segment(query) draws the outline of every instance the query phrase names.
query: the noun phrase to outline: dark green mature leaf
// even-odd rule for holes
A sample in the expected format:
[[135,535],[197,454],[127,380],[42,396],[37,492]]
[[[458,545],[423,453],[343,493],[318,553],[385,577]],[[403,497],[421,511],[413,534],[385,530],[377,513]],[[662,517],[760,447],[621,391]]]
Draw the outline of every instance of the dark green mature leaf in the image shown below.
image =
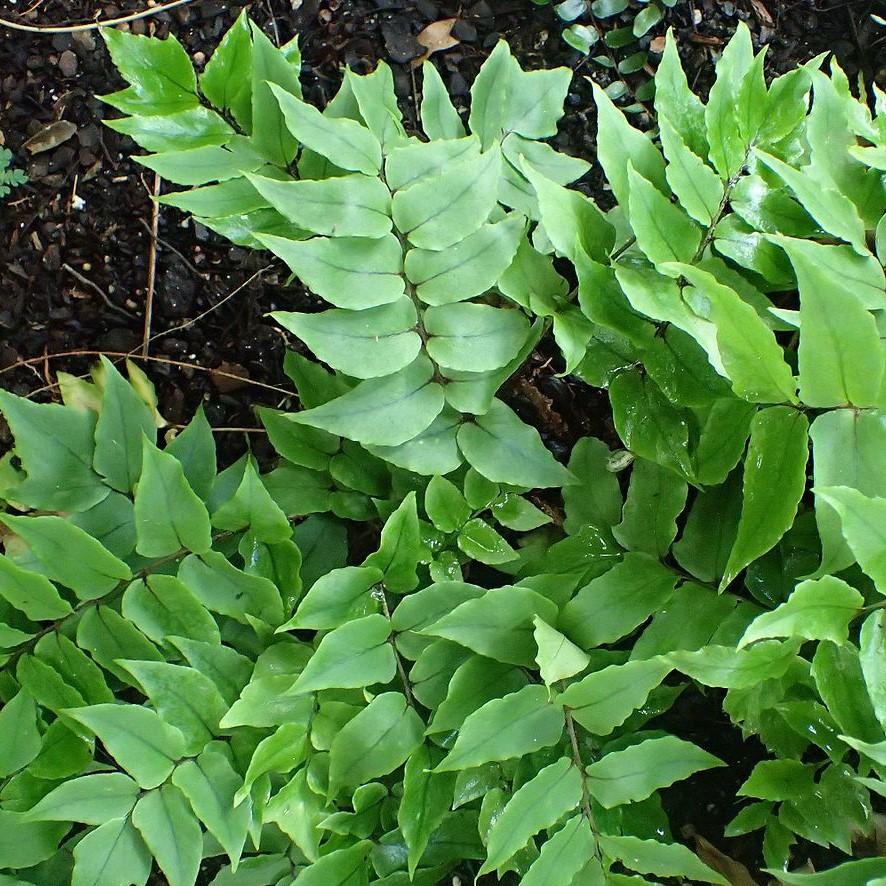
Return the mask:
[[743,568],[769,550],[778,542],[793,522],[805,487],[808,452],[808,421],[803,413],[788,407],[771,407],[757,413],[752,422],[744,479],[742,511],[737,536],[719,588],[724,589]]
[[187,802],[178,788],[170,784],[165,785],[144,795],[138,802],[132,814],[132,820],[166,878],[170,886],[193,886],[197,879],[202,858],[202,835],[200,827]]
[[349,566],[333,570],[317,580],[301,601],[295,614],[289,621],[279,627],[277,631],[300,629],[328,630],[337,627],[346,621],[368,615],[377,609],[377,602],[371,597],[370,590],[383,579],[383,572],[378,568]]
[[[0,813],[0,864],[9,869],[26,869],[45,861],[55,854],[60,841],[68,831],[70,826],[66,823],[42,822],[27,822],[22,813],[2,809]],[[16,879],[15,886],[22,882]]]
[[147,438],[143,438],[143,455],[142,472],[135,498],[136,550],[145,557],[164,557],[185,549],[201,554],[211,548],[211,526],[205,505],[187,483],[182,465],[174,456],[158,449]]
[[685,477],[692,478],[692,467],[689,455],[689,413],[674,407],[664,396],[656,384],[647,376],[635,369],[627,369],[616,375],[610,384],[610,396],[616,428],[626,447],[636,454],[673,470]]
[[612,642],[628,634],[664,604],[674,592],[678,576],[644,553],[625,554],[623,561],[584,587],[563,608],[557,626],[584,650]]
[[704,685],[732,689],[743,689],[758,685],[761,681],[782,676],[795,659],[799,641],[780,642],[776,641],[761,641],[750,648],[739,651],[732,647],[715,645],[707,646],[694,651],[674,651],[666,656],[668,662],[676,669]]
[[22,516],[0,515],[0,522],[21,538],[31,553],[40,563],[48,577],[72,589],[81,600],[95,599],[112,590],[122,581],[131,577],[131,571],[127,565],[112,554],[86,532],[58,516]]
[[434,759],[427,745],[423,744],[412,753],[406,762],[403,783],[403,794],[398,811],[398,824],[408,848],[408,868],[410,876],[414,876],[415,871],[427,847],[429,839],[446,817],[452,804],[455,779],[450,773],[436,773],[432,771]]
[[564,528],[570,535],[589,522],[598,526],[613,526],[620,521],[623,501],[617,474],[609,470],[609,460],[612,454],[608,446],[602,441],[594,437],[584,437],[577,442],[571,453],[568,468],[578,481],[563,488],[566,517]]
[[502,698],[490,700],[466,719],[450,752],[434,771],[450,771],[479,766],[490,761],[507,760],[557,743],[562,735],[565,721],[562,709],[550,703],[547,688],[531,684]]
[[844,734],[869,742],[882,741],[883,733],[866,690],[858,651],[850,644],[838,645],[828,639],[819,643],[812,661],[811,672],[820,696]]
[[108,488],[94,471],[92,465],[96,416],[91,410],[79,410],[55,404],[38,404],[0,389],[0,407],[15,439],[15,451],[29,477],[15,489],[16,500],[32,507],[61,510],[84,511],[101,501],[108,495]]
[[868,858],[843,863],[832,869],[813,873],[788,872],[781,869],[773,870],[767,867],[766,871],[791,886],[876,886],[886,875],[886,859],[878,858]]
[[393,771],[405,762],[423,743],[424,723],[404,695],[398,692],[387,692],[377,696],[338,732],[332,742],[329,759],[329,795],[334,796],[341,788],[358,786]]
[[594,798],[606,808],[612,808],[624,803],[642,800],[659,788],[666,787],[699,771],[725,765],[724,762],[695,745],[673,736],[666,736],[659,738],[651,738],[622,750],[610,752],[586,768],[588,789]]
[[509,562],[517,558],[517,554],[504,538],[484,520],[479,518],[475,518],[468,521],[460,530],[457,539],[457,545],[467,556],[482,563],[490,565],[495,565]]
[[582,799],[582,775],[569,758],[564,757],[542,769],[516,792],[493,823],[487,838],[487,858],[480,870],[480,874],[492,871],[499,867],[524,846],[528,840],[540,831],[553,825],[564,815],[575,809]]
[[133,883],[137,886],[144,886],[150,874],[152,865],[151,853],[127,816],[109,820],[87,834],[74,848],[74,867],[71,877],[71,886],[117,886],[124,883]]
[[150,709],[134,705],[100,704],[87,707],[66,710],[64,715],[85,726],[97,735],[107,750],[123,768],[127,770],[143,788],[154,788],[163,783],[172,771],[176,763],[184,754],[184,743],[181,732],[164,722],[158,714]]
[[462,425],[458,432],[458,444],[469,464],[489,480],[529,487],[548,487],[568,484],[572,479],[570,472],[556,461],[543,444],[537,431],[521,422],[513,412],[501,401],[495,400],[487,414],[476,417],[474,423]]
[[633,461],[630,483],[621,523],[613,528],[613,533],[617,541],[628,550],[647,553],[656,558],[664,559],[677,533],[676,521],[685,506],[688,487],[685,481],[666,469],[644,458]]
[[292,693],[303,693],[329,688],[357,688],[379,683],[386,683],[393,679],[396,669],[394,650],[388,642],[391,626],[387,618],[379,614],[374,614],[347,622],[323,637],[316,651],[292,687]]

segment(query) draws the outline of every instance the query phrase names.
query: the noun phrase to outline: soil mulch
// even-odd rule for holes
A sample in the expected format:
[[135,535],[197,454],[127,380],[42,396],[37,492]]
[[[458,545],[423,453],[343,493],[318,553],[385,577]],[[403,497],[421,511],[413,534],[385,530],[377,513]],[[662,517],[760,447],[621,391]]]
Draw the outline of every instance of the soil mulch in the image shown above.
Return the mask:
[[[0,142],[13,150],[15,166],[26,169],[31,181],[0,203],[0,385],[19,394],[49,399],[57,370],[84,374],[95,356],[53,357],[72,351],[127,353],[140,349],[144,340],[144,312],[152,250],[152,175],[130,159],[136,145],[101,124],[106,115],[116,114],[94,97],[122,86],[97,31],[58,35],[32,35],[0,29]],[[265,315],[273,309],[297,309],[313,302],[299,286],[286,287],[287,270],[264,255],[231,245],[169,208],[160,208],[155,246],[151,355],[158,360],[144,365],[159,389],[161,411],[173,424],[186,422],[201,401],[211,424],[219,428],[256,428],[253,405],[293,406],[292,386],[281,372],[287,337]],[[608,71],[581,58],[561,40],[562,24],[551,7],[517,0],[255,0],[249,14],[280,44],[300,34],[306,96],[321,106],[335,93],[344,65],[364,73],[381,60],[391,63],[407,126],[416,127],[415,85],[408,62],[421,50],[414,38],[430,22],[457,16],[458,46],[433,56],[456,103],[464,109],[475,73],[497,40],[504,37],[526,69],[566,64],[576,71],[556,148],[593,161],[595,126],[588,75],[607,85]],[[871,2],[828,0],[704,0],[678,3],[644,42],[674,26],[691,82],[703,92],[710,84],[713,61],[740,19],[747,21],[758,44],[768,44],[767,71],[777,74],[824,51],[833,51],[852,79],[859,71],[882,81],[886,70],[875,68],[877,32],[870,19]],[[556,452],[565,453],[577,437],[590,433],[610,437],[607,400],[579,383],[558,377],[555,351],[544,343],[504,395],[524,418],[536,424]],[[244,4],[203,0],[132,24],[133,32],[176,35],[200,68]],[[690,823],[714,841],[735,811],[715,801],[731,796],[757,753],[736,743],[722,751],[736,766],[693,784],[693,791],[678,800],[674,822]],[[24,3],[0,2],[0,16],[40,24],[65,24],[111,17],[144,7],[144,0],[37,0],[23,17]],[[69,122],[72,135],[52,149],[31,155],[22,143],[57,120]],[[224,462],[239,456],[249,441],[261,456],[262,435],[220,431],[218,441]],[[600,172],[593,169],[581,187],[606,203]],[[0,421],[0,452],[9,441],[8,432]],[[718,723],[715,733],[738,735]],[[695,721],[690,707],[680,709]]]

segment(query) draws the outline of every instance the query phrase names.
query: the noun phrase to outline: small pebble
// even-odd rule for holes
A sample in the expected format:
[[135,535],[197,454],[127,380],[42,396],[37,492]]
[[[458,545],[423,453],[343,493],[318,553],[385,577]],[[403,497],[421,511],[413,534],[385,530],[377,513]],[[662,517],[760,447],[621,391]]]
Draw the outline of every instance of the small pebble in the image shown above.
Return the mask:
[[78,66],[78,60],[76,54],[70,50],[64,50],[61,54],[58,61],[58,66],[64,77],[69,78],[76,76]]

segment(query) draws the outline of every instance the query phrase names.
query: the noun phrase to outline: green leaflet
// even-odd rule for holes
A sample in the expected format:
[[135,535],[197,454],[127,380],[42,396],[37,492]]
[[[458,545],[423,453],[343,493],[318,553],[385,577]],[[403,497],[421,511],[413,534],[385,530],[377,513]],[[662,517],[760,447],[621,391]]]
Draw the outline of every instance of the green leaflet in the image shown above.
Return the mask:
[[305,230],[326,236],[382,238],[391,231],[391,199],[388,190],[378,178],[360,174],[353,174],[320,181],[280,181],[255,174],[248,174],[247,178],[260,194],[289,221]]
[[[36,516],[32,517],[0,515],[0,522],[23,540],[31,556],[35,557],[48,577],[71,589],[83,600],[95,599],[117,587],[120,582],[132,576],[128,566],[108,551],[87,533],[60,517],[52,516]],[[69,555],[74,551],[78,552],[76,558]]]
[[132,814],[132,820],[171,886],[190,886],[196,881],[202,859],[200,850],[202,834],[199,825],[182,793],[173,785],[167,784],[144,795],[138,802]]
[[34,699],[26,689],[21,689],[0,708],[0,772],[4,778],[27,766],[41,752],[41,737],[37,727],[37,708]]
[[13,607],[21,611],[29,618],[35,621],[61,618],[72,612],[70,604],[62,598],[49,580],[43,576],[20,568],[6,556],[0,555],[0,596]]
[[337,733],[330,748],[329,791],[331,796],[343,787],[354,787],[386,774],[400,766],[421,745],[423,738],[423,722],[401,693],[389,692],[377,696]]
[[397,229],[405,234],[414,246],[427,249],[441,249],[451,246],[476,230],[486,221],[495,204],[501,155],[497,148],[491,148],[476,158],[465,160],[436,175],[418,182],[396,193],[392,202],[392,214]]
[[788,407],[771,407],[757,413],[753,420],[744,478],[742,511],[737,534],[720,586],[722,591],[743,568],[774,546],[793,522],[804,489],[808,454],[808,421],[802,413]]
[[544,828],[551,826],[563,816],[577,807],[582,798],[582,786],[581,775],[570,759],[564,757],[556,762],[540,770],[536,776],[524,785],[514,794],[493,824],[487,839],[487,858],[480,870],[481,874],[495,870],[526,844],[527,840]]
[[724,886],[729,882],[725,877],[704,863],[685,846],[678,844],[668,844],[651,839],[641,839],[630,835],[616,836],[600,835],[600,846],[607,855],[623,864],[631,870],[667,877],[685,877],[695,881],[717,884]]
[[223,752],[216,747],[211,746],[195,759],[185,761],[176,768],[171,781],[186,797],[194,814],[223,848],[232,863],[232,868],[236,870],[246,838],[251,815],[250,801],[234,806],[234,796],[242,781]]
[[462,425],[458,432],[458,445],[468,462],[481,474],[489,480],[515,483],[529,487],[561,486],[570,482],[573,476],[558,463],[544,446],[537,432],[521,422],[511,410],[496,399],[487,414],[477,416],[474,423]]
[[880,591],[886,590],[886,553],[883,546],[884,525],[883,517],[886,512],[886,499],[867,497],[856,489],[845,487],[816,487],[816,493],[836,511],[840,517],[843,535],[861,567],[874,581]]
[[397,509],[387,520],[381,534],[379,549],[365,560],[363,566],[380,570],[385,587],[397,593],[402,593],[413,590],[419,583],[416,568],[423,555],[417,512],[415,493],[408,493]]
[[472,372],[482,372],[501,368],[512,361],[528,337],[530,324],[519,311],[496,308],[487,305],[458,303],[425,309],[423,320],[428,337],[426,346],[428,354],[435,363],[448,369]]
[[85,776],[64,782],[50,792],[28,811],[27,819],[33,821],[68,821],[99,825],[111,819],[127,816],[135,804],[139,790],[138,784],[129,777],[121,773],[100,773]]
[[151,870],[151,854],[136,829],[127,817],[110,819],[87,834],[74,848],[74,867],[71,877],[71,886],[90,886],[95,883],[146,882]]
[[[16,452],[28,477],[16,490],[16,499],[28,506],[84,511],[101,501],[108,495],[108,490],[92,467],[96,419],[92,412],[65,408],[57,404],[37,404],[0,389],[0,408],[15,438]],[[48,481],[44,477],[58,478],[58,482]]]
[[659,129],[664,153],[667,159],[666,176],[668,184],[688,214],[696,221],[704,225],[709,225],[718,214],[724,195],[723,185],[716,173],[707,166],[701,158],[691,151],[665,115],[659,119]]
[[323,115],[317,109],[282,89],[274,83],[270,88],[280,106],[287,128],[301,144],[321,154],[338,167],[372,176],[380,170],[382,162],[381,146],[373,134],[358,122],[344,118],[337,118]]
[[695,745],[672,736],[667,736],[660,738],[651,738],[623,750],[612,751],[587,767],[588,789],[594,798],[606,808],[612,808],[627,802],[634,802],[646,798],[656,790],[683,779],[696,772],[718,766],[726,766],[724,762]]
[[211,546],[211,527],[206,507],[187,483],[181,463],[173,456],[156,448],[147,438],[143,438],[142,474],[135,498],[136,550],[146,557],[163,557],[185,549],[200,553],[208,551]]
[[359,311],[334,309],[316,314],[304,314],[278,311],[271,315],[283,326],[303,340],[319,358],[335,369],[357,378],[370,378],[387,375],[404,368],[416,358],[421,348],[421,339],[414,330],[417,320],[416,309],[408,298],[402,297],[394,302]]
[[422,128],[430,139],[454,139],[464,135],[464,128],[458,115],[450,100],[443,81],[432,62],[425,62],[422,66],[423,75],[421,109]]
[[495,284],[511,263],[519,241],[525,230],[525,220],[519,213],[512,213],[503,220],[494,224],[487,224],[448,249],[437,251],[422,249],[411,249],[406,255],[404,268],[407,278],[416,285],[416,295],[428,305],[443,305],[481,295]]
[[798,636],[807,639],[827,639],[838,643],[847,642],[849,631],[849,624],[864,603],[864,599],[859,592],[838,578],[828,576],[815,581],[806,581],[799,583],[788,600],[771,612],[758,616],[747,629],[739,644],[739,649],[761,638]]
[[83,725],[96,734],[108,751],[142,788],[154,788],[163,783],[172,771],[176,763],[184,754],[184,742],[180,732],[164,722],[158,714],[150,709],[133,705],[101,704],[88,707],[67,710],[64,715]]
[[470,159],[477,159],[481,152],[479,139],[473,136],[425,142],[412,141],[390,151],[385,160],[385,182],[392,191],[399,191],[428,177],[436,174],[442,167]]
[[592,673],[572,684],[556,700],[569,709],[573,718],[592,734],[601,736],[608,735],[625,721],[632,712],[643,705],[653,689],[660,684],[672,667],[666,660],[657,657],[647,660],[631,661],[621,665],[613,665]]
[[460,730],[453,748],[434,771],[448,771],[467,768],[495,760],[504,760],[521,756],[529,751],[553,745],[560,739],[564,724],[563,710],[548,702],[546,688],[539,686],[527,686],[503,698],[490,701],[466,719]]
[[579,873],[594,857],[594,843],[589,825],[582,816],[576,815],[546,841],[542,847],[538,858],[532,865],[522,881],[527,886],[568,886]]
[[328,688],[345,688],[369,686],[375,683],[386,683],[393,678],[396,669],[393,647],[387,642],[391,631],[390,623],[383,615],[374,614],[347,622],[324,636],[311,659],[292,687],[292,693],[303,693]]
[[631,553],[624,556],[623,560],[601,576],[594,579],[577,593],[563,608],[558,624],[565,634],[582,648],[587,649],[617,640],[637,627],[671,597],[678,577],[645,553]]
[[[874,317],[854,292],[845,292],[847,280],[823,260],[829,254],[816,251],[834,248],[786,238],[771,237],[788,253],[796,273],[800,294],[800,320],[802,331],[799,348],[800,396],[804,403],[817,407],[852,405],[862,407],[878,405],[886,357]],[[881,287],[873,304],[883,306],[883,291]]]
[[441,386],[433,381],[433,367],[428,359],[420,355],[413,363],[396,373],[377,379],[369,379],[347,393],[323,405],[295,414],[292,420],[344,436],[361,443],[379,446],[397,446],[411,440],[428,428],[443,408],[443,391]]
[[560,632],[548,625],[543,619],[536,617],[534,621],[534,637],[538,650],[536,659],[542,679],[548,686],[583,671],[590,662],[589,656],[570,641]]
[[384,235],[377,238],[336,236],[328,238],[317,237],[306,240],[294,240],[269,234],[259,234],[259,238],[263,245],[285,261],[296,275],[317,294],[338,307],[359,310],[397,302],[404,295],[405,287],[401,274],[403,263],[403,252],[399,242],[393,235]]

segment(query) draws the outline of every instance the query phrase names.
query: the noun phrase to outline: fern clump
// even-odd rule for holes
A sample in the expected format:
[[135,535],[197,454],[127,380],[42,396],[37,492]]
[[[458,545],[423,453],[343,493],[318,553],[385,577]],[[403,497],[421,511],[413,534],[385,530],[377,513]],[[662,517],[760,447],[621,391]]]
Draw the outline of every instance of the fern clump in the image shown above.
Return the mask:
[[[179,44],[109,32],[105,36],[129,87],[104,99],[128,116],[109,122],[153,152],[138,159],[184,189],[163,197],[237,243],[272,250],[330,307],[320,312],[275,314],[326,366],[291,352],[285,363],[302,408],[257,412],[280,459],[264,473],[250,454],[219,473],[211,429],[201,411],[180,434],[160,439],[157,399],[143,372],[102,361],[89,379],[60,378],[64,404],[39,404],[0,391],[15,447],[0,463],[0,880],[42,884],[146,884],[155,868],[172,884],[436,884],[453,873],[556,886],[641,883],[670,878],[726,885],[739,863],[693,850],[674,836],[663,798],[685,779],[728,766],[707,735],[675,713],[690,694],[763,750],[730,806],[726,837],[757,834],[755,866],[787,884],[872,884],[886,877],[886,860],[859,854],[886,790],[886,587],[881,534],[886,508],[884,103],[857,100],[838,66],[817,60],[767,84],[745,28],[728,44],[706,105],[690,91],[670,39],[658,75],[656,132],[642,133],[598,90],[598,156],[617,203],[608,213],[569,185],[588,168],[542,141],[555,131],[569,72],[523,72],[500,43],[475,82],[467,130],[430,66],[425,66],[421,137],[405,133],[386,67],[364,78],[351,74],[322,114],[300,98],[297,47],[275,47],[242,16],[197,79]],[[549,330],[569,372],[608,393],[621,448],[585,436],[562,466],[496,393]],[[826,848],[832,869],[808,873],[808,843]]]

